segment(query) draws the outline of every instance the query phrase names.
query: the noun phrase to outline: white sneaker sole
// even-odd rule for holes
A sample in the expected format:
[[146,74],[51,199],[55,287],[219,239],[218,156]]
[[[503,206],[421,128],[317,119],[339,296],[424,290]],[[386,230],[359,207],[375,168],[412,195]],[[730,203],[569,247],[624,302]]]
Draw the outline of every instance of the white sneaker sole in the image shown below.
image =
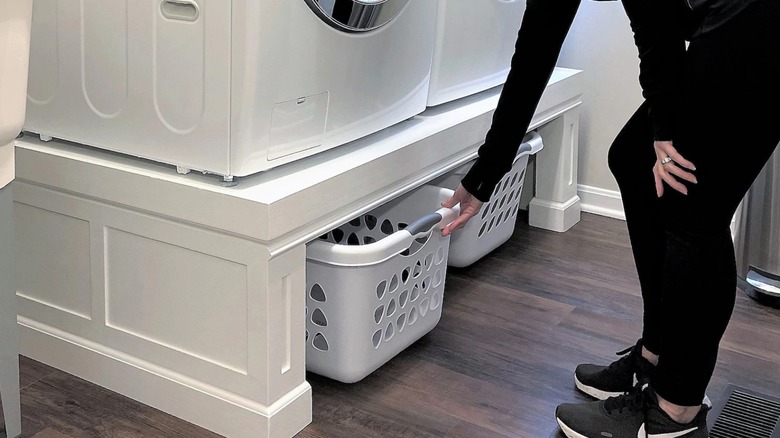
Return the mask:
[[613,392],[603,391],[598,389],[591,386],[586,385],[579,381],[575,374],[574,378],[575,382],[575,386],[581,391],[586,394],[596,399],[600,400],[604,400],[610,397],[618,396],[624,394],[624,392]]
[[561,420],[556,417],[556,420],[562,432],[569,438],[589,438],[585,436],[576,432],[564,424]]

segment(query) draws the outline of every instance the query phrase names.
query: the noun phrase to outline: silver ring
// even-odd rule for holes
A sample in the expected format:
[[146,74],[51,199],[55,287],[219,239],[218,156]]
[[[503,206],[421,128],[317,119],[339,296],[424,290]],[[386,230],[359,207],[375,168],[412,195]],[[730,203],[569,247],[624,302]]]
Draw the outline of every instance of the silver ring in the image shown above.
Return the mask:
[[662,165],[664,165],[672,161],[673,161],[671,157],[670,156],[666,156],[660,161]]

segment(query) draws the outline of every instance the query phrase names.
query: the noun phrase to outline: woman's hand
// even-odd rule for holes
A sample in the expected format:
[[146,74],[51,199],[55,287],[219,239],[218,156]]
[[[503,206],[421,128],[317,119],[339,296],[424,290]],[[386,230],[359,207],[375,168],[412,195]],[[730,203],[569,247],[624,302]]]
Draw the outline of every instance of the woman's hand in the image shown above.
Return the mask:
[[460,203],[460,214],[457,219],[442,229],[442,235],[447,236],[457,229],[463,228],[472,217],[480,212],[483,202],[472,196],[460,183],[451,198],[441,204],[444,208],[451,208]]
[[655,141],[654,146],[657,158],[653,171],[655,179],[656,192],[658,197],[662,197],[664,190],[664,182],[677,191],[686,195],[688,194],[687,187],[681,182],[677,178],[696,184],[697,180],[694,174],[687,170],[695,171],[696,169],[694,165],[679,154],[671,141]]

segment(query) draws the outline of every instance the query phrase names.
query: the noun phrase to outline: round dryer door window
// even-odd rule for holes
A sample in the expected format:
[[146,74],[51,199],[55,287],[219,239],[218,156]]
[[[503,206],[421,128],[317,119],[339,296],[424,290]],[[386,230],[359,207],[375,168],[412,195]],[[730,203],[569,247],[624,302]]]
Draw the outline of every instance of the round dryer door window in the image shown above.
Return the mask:
[[330,25],[340,30],[350,32],[364,32],[376,29],[386,24],[396,17],[411,0],[304,0],[314,12]]

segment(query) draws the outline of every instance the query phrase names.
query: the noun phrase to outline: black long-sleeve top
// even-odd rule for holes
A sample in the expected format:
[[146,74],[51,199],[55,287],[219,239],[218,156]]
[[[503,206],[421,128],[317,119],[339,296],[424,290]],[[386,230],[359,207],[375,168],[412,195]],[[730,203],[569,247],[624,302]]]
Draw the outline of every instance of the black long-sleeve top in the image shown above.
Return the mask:
[[580,0],[527,0],[526,8],[517,38],[509,72],[501,93],[485,142],[480,148],[478,159],[461,182],[465,189],[479,200],[488,201],[497,183],[511,168],[518,149],[525,135],[541,96],[545,89],[557,62],[561,48],[580,4]]
[[[527,0],[526,10],[518,34],[509,72],[484,143],[480,148],[478,159],[461,182],[466,190],[481,201],[488,201],[499,180],[511,169],[512,163],[555,66],[563,43],[574,19],[581,0]],[[678,79],[682,70],[687,41],[720,26],[756,0],[623,0],[623,5],[629,19],[640,61],[639,80],[644,98],[648,101],[656,140],[674,140],[673,116],[678,94]]]

